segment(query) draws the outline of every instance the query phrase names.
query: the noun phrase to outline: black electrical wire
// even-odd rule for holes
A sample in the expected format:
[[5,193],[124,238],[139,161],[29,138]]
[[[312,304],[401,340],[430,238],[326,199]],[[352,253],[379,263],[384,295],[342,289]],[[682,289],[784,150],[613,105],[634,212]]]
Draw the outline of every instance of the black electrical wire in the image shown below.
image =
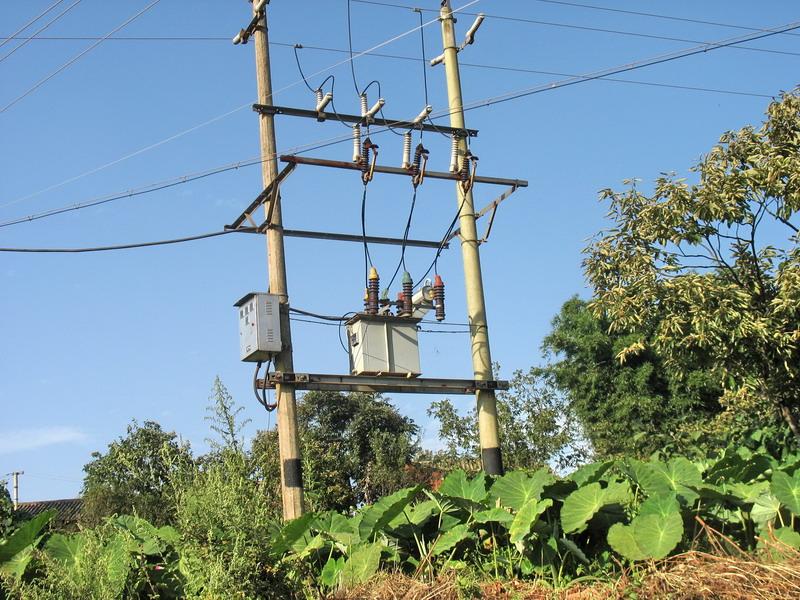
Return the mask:
[[245,232],[250,233],[256,230],[255,228],[242,228],[240,229],[226,230],[192,236],[166,240],[119,245],[96,247],[72,248],[0,248],[0,252],[21,253],[83,253],[132,249],[181,243],[226,235],[233,233]]
[[420,285],[431,271],[438,272],[438,259],[440,256],[448,239],[457,223],[467,199],[467,195],[465,194],[454,217],[443,237],[441,242],[436,252],[434,259],[428,268],[422,276],[414,281],[418,282],[414,285]]
[[429,105],[429,100],[427,76],[427,64],[425,43],[424,28],[423,14],[421,9],[414,9],[419,14],[420,28],[421,50],[422,63],[423,81],[425,106]]
[[303,46],[296,44],[293,47],[294,55],[297,67],[303,81],[306,86],[312,93],[316,93],[317,90],[311,87],[306,78],[302,69],[297,50]]
[[320,314],[309,311],[291,307],[289,309],[290,312],[307,316],[316,318],[321,320],[341,322],[347,320],[347,318],[343,316],[340,317]]
[[368,288],[369,274],[369,267],[373,266],[369,250],[366,233],[366,210],[367,188],[367,184],[364,183],[361,204],[361,221],[362,237],[364,252],[365,287],[366,290]]
[[342,320],[339,323],[338,332],[338,336],[340,344],[345,353],[349,354],[349,350],[342,339],[342,324],[350,317],[358,313],[350,311],[346,313],[342,316]]
[[[257,362],[253,380],[253,388],[254,394],[258,402],[269,412],[274,411],[278,406],[278,402],[272,403],[268,401],[266,387],[261,390],[261,395],[259,392],[257,383],[260,370],[263,363],[261,361]],[[265,375],[265,383],[268,375],[271,360],[267,362],[267,367]]]
[[396,268],[386,288],[386,289],[390,289],[395,280],[395,279],[399,272],[401,266],[407,271],[404,259],[406,248],[416,202],[418,189],[415,185],[411,201],[410,208],[401,246],[401,256]]
[[66,0],[56,0],[53,4],[27,22],[13,33],[7,37],[0,41],[0,47],[4,46],[4,45],[24,31],[59,5]]
[[351,6],[350,0],[346,0],[347,8],[347,24],[348,36],[349,58],[350,58],[349,62],[353,83],[356,94],[359,95],[359,88],[354,67],[354,62],[352,38]]

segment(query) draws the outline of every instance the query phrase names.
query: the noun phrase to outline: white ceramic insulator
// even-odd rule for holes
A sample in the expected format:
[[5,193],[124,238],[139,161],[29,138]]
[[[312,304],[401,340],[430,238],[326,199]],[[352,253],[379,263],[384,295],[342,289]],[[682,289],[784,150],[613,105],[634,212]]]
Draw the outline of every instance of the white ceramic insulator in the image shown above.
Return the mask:
[[362,149],[361,134],[361,130],[360,125],[357,124],[353,126],[352,140],[353,138],[353,162],[357,163],[361,162],[362,154],[361,156]]
[[361,116],[363,117],[367,115],[368,109],[368,101],[366,93],[360,94]]
[[333,97],[331,92],[326,93],[323,97],[321,91],[318,91],[317,97],[318,99],[316,106],[316,111],[319,113],[323,112],[327,105],[332,101]]
[[449,170],[452,174],[459,170],[459,142],[458,138],[454,135],[451,140],[451,157]]
[[465,45],[473,44],[474,40],[474,36],[480,26],[484,20],[485,16],[484,13],[479,13],[476,19],[472,25],[466,33],[465,38]]
[[403,141],[403,150],[402,169],[409,169],[411,166],[411,157],[412,135],[411,131],[404,132]]
[[376,114],[380,111],[385,104],[385,99],[379,98],[377,102],[368,110],[364,116],[367,120],[374,118]]
[[432,111],[432,105],[426,105],[420,113],[413,119],[412,123],[416,125],[420,124]]

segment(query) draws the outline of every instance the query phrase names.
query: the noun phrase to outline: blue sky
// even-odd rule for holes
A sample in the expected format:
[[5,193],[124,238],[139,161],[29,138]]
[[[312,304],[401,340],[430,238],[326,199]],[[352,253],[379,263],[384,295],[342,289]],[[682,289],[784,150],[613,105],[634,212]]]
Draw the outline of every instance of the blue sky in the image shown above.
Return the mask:
[[[265,243],[255,235],[235,235],[167,247],[79,255],[0,254],[0,474],[20,469],[23,501],[76,495],[89,454],[123,434],[130,419],[155,419],[203,452],[209,431],[203,417],[214,377],[218,375],[253,420],[249,435],[268,424],[250,391],[252,365],[239,363],[237,321],[232,304],[246,292],[266,289]],[[481,131],[472,145],[482,175],[528,179],[531,185],[502,204],[482,256],[493,355],[506,374],[541,362],[539,346],[561,304],[573,294],[587,295],[579,261],[587,239],[606,225],[596,192],[635,176],[647,183],[664,171],[683,173],[728,130],[759,123],[770,97],[795,86],[800,37],[781,34],[745,45],[777,52],[723,49],[616,76],[641,83],[592,81],[468,112],[467,125]],[[0,223],[258,157],[253,48],[219,40],[161,41],[107,40],[0,115]],[[564,78],[524,71],[582,74],[690,47],[695,44],[619,33],[623,32],[710,42],[749,33],[742,29],[641,16],[537,0],[479,0],[465,10],[490,14],[460,61],[517,70],[462,67],[465,103]],[[87,247],[173,238],[221,230],[261,191],[260,169],[249,166],[164,190],[0,229],[0,247]],[[312,108],[313,98],[297,72],[290,44],[302,43],[301,64],[314,88],[333,73],[337,110],[354,114],[359,109],[349,65],[340,63],[348,55],[309,47],[347,49],[346,0],[272,1],[270,7],[273,77],[277,104]],[[292,239],[286,241],[291,303],[298,308],[334,315],[359,308],[363,291],[363,259],[360,245]],[[286,227],[358,233],[361,189],[358,173],[299,167],[283,188]],[[249,19],[247,2],[162,0],[115,36],[231,38]],[[791,2],[706,1],[640,2],[619,0],[602,6],[759,28],[781,26],[799,18]],[[90,40],[35,39],[4,60],[22,38],[0,46],[0,103],[3,107],[94,42]],[[421,62],[363,55],[354,62],[359,87],[379,79],[388,118],[413,118],[425,103]],[[149,2],[82,0],[40,37],[101,37],[146,6]],[[402,236],[412,189],[406,179],[379,175],[369,186],[366,227],[371,235]],[[352,1],[353,49],[364,50],[419,26],[419,15],[411,10]],[[334,327],[293,323],[297,371],[342,373],[348,366]],[[421,366],[427,377],[467,377],[472,373],[466,335],[422,333]],[[420,187],[411,237],[437,240],[457,209],[452,184],[428,180]],[[276,122],[278,147],[283,151],[346,134],[342,125],[283,117]],[[460,251],[454,246],[438,263],[447,286],[448,320],[463,323],[465,311]],[[51,5],[53,0],[10,0],[0,3],[0,39]],[[425,444],[436,446],[436,430],[424,414],[434,396],[394,396],[395,404],[423,427]],[[433,170],[447,170],[450,141],[430,132],[424,137]],[[427,69],[429,101],[437,112],[447,106],[442,66]],[[420,59],[421,37],[416,30],[377,51]],[[400,165],[401,140],[390,133],[377,135],[381,164]],[[377,269],[388,278],[398,261],[399,248],[372,247]],[[426,57],[442,51],[439,25],[424,27]],[[349,161],[351,149],[348,141],[307,154]],[[408,250],[412,274],[426,270],[432,250]],[[484,186],[475,191],[476,208],[487,204],[503,189]],[[22,34],[29,35],[75,1],[67,0]],[[738,94],[644,85],[640,82],[717,89]],[[396,2],[435,10],[438,1]],[[460,36],[473,20],[464,15],[456,26]],[[464,409],[474,400],[458,397]]]

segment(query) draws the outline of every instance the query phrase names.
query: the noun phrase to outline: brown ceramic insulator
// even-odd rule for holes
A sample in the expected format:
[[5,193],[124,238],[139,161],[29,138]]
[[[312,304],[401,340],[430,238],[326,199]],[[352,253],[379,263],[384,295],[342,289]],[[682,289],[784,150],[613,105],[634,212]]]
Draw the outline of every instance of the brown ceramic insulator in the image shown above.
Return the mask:
[[435,317],[437,321],[443,321],[445,318],[445,289],[444,284],[440,276],[436,274],[433,287],[435,312]]

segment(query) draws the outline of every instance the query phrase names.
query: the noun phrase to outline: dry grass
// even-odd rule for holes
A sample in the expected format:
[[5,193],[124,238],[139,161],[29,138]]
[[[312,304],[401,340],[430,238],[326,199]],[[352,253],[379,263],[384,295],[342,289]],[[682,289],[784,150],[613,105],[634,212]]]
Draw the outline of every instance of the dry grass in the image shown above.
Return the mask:
[[635,573],[625,570],[617,580],[589,585],[574,585],[564,590],[554,591],[537,582],[507,581],[491,581],[479,584],[473,590],[461,590],[454,575],[442,576],[434,582],[422,582],[400,574],[382,574],[363,586],[334,594],[330,600],[461,600],[465,598],[482,598],[488,600],[621,600],[627,598],[642,600],[800,600],[800,552],[784,546],[774,539],[766,543],[782,556],[781,561],[770,561],[765,553],[762,558],[744,553],[712,554],[694,551],[682,554],[638,568]]

